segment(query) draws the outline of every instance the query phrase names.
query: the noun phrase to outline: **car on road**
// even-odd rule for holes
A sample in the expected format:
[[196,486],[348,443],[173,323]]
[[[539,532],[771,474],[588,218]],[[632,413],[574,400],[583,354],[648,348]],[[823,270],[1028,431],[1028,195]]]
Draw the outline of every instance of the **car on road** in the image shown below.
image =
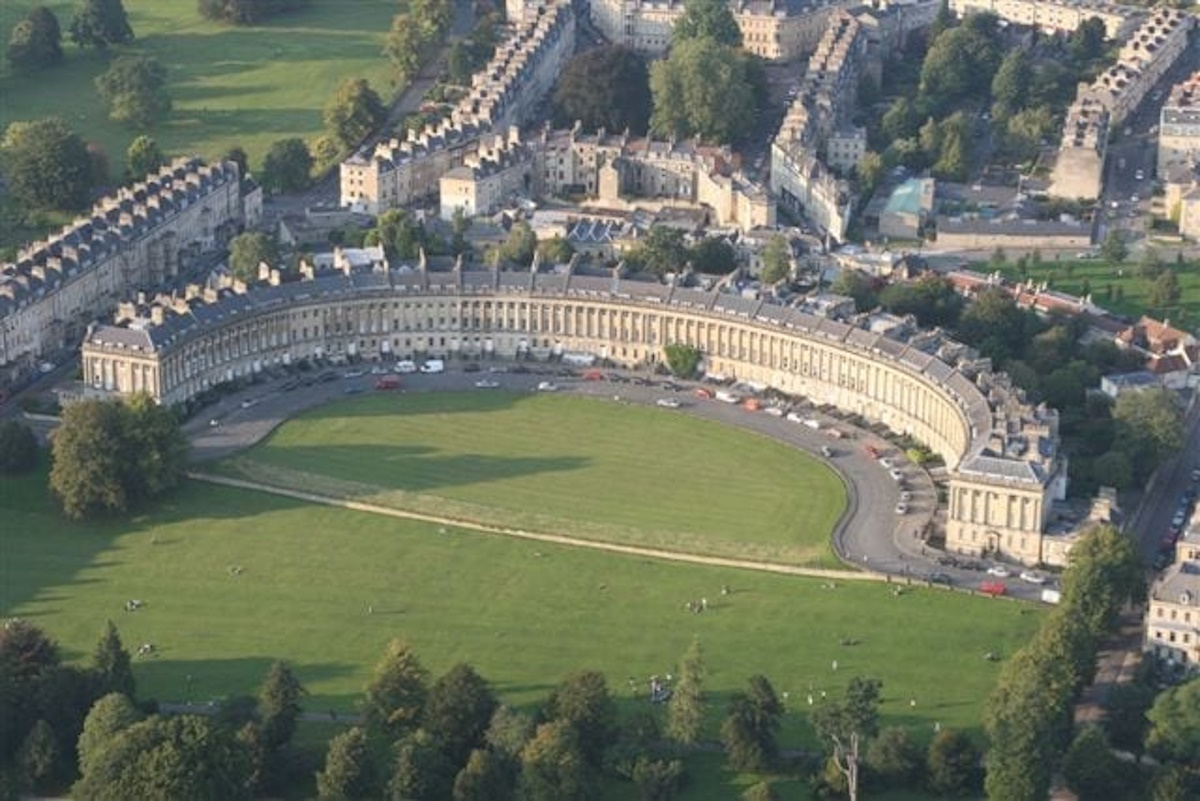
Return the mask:
[[1135,194],[1130,197],[1130,202],[1134,204],[1136,204],[1140,202],[1140,198],[1139,196]]
[[395,375],[384,375],[377,379],[374,386],[378,390],[394,390],[400,388],[400,378]]
[[547,381],[543,381],[538,383],[536,390],[540,392],[553,392],[558,391],[559,387],[552,382]]
[[1011,571],[1003,565],[993,565],[987,568],[986,573],[991,576],[1001,578],[1006,578],[1011,576]]
[[220,421],[215,418],[209,420],[209,426],[214,428],[220,426]]
[[1145,174],[1142,169],[1138,169],[1135,173],[1135,178],[1140,181],[1145,179]]
[[909,491],[904,491],[900,493],[900,501],[908,502],[912,500],[912,493]]
[[363,370],[352,370],[344,372],[343,376],[344,379],[353,379],[363,377],[365,374]]
[[500,382],[490,379],[481,379],[474,382],[474,386],[477,388],[486,389],[500,388]]
[[1190,478],[1193,483],[1200,483],[1200,468],[1195,468],[1191,471]]
[[1019,575],[1020,580],[1030,584],[1041,585],[1045,584],[1047,580],[1045,577],[1032,571],[1025,570],[1021,572]]
[[822,445],[820,449],[823,456],[827,458],[831,458],[835,455],[831,447]]
[[245,409],[251,408],[257,405],[261,401],[256,398],[248,398],[240,401],[240,408]]
[[896,514],[900,515],[904,515],[908,513],[908,508],[907,504],[903,502],[896,503],[895,510]]
[[889,474],[893,480],[898,482],[903,479],[903,473],[898,469],[894,468],[889,470]]
[[381,365],[376,365],[371,367],[369,373],[374,376],[384,375],[388,373],[388,369]]
[[1181,528],[1186,520],[1186,512],[1183,510],[1178,510],[1172,518],[1171,523],[1172,528]]
[[695,389],[695,394],[698,398],[705,399],[711,399],[715,396],[712,391],[702,387]]
[[420,366],[420,372],[424,374],[437,374],[445,372],[445,362],[441,359],[428,359]]
[[927,577],[929,582],[946,585],[952,585],[954,582],[953,578],[948,574],[941,572],[932,572]]
[[891,470],[894,466],[894,462],[889,458],[885,457],[878,460],[880,464],[884,469]]
[[417,372],[417,365],[412,360],[399,360],[395,366],[395,373],[408,374]]
[[656,400],[656,405],[660,407],[674,409],[680,408],[681,402],[673,398],[660,398]]

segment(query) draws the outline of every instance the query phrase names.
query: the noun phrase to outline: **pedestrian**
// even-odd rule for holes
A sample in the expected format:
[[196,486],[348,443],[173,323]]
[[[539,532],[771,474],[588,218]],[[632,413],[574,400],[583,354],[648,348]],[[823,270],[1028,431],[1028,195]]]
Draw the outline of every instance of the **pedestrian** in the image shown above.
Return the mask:
[[838,669],[838,660],[834,659],[831,664],[832,670],[835,673]]
[[708,605],[707,603],[707,599],[702,597],[701,602],[701,609],[706,610]]

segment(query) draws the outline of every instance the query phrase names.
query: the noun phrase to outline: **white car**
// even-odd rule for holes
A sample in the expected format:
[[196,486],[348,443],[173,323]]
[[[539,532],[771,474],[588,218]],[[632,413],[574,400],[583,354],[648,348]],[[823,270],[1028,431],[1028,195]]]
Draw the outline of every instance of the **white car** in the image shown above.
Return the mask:
[[351,370],[343,373],[343,378],[348,379],[353,379],[361,377],[365,374],[363,370]]
[[680,408],[681,402],[673,398],[661,398],[656,401],[656,405],[660,407],[674,409]]
[[903,477],[902,471],[894,468],[889,471],[889,474],[893,480],[897,481],[901,481]]
[[785,411],[781,408],[776,406],[769,406],[764,409],[766,414],[776,417],[783,417]]
[[1019,578],[1023,581],[1032,584],[1041,585],[1046,583],[1046,578],[1038,574],[1031,571],[1024,571],[1020,573]]
[[214,428],[220,426],[220,421],[215,418],[209,420],[209,426]]
[[440,359],[428,359],[420,366],[420,372],[426,374],[438,374],[444,372],[445,368],[444,360]]
[[987,574],[994,577],[1003,578],[1011,577],[1011,572],[1005,567],[1001,565],[993,565],[986,570]]
[[255,406],[260,402],[259,399],[252,398],[248,398],[241,401],[240,406],[243,410]]
[[1143,170],[1139,169],[1135,172],[1135,178],[1140,181],[1145,179],[1145,174]]
[[897,514],[902,515],[907,514],[908,508],[907,504],[901,502],[896,505],[895,510]]
[[500,383],[496,381],[488,379],[479,379],[474,384],[475,388],[491,389],[500,387]]
[[894,462],[890,458],[884,457],[879,460],[879,464],[886,470],[891,470],[894,466]]
[[832,449],[828,446],[821,446],[821,452],[824,457],[828,458],[832,458],[834,454]]
[[536,386],[537,391],[544,392],[554,392],[558,390],[558,386],[552,382],[546,381],[542,381]]
[[909,502],[912,498],[912,493],[909,491],[904,491],[900,493],[900,500],[904,502]]
[[408,374],[417,372],[417,365],[412,360],[401,360],[396,363],[395,368],[395,373]]
[[1137,195],[1132,195],[1130,199],[1131,203],[1136,204],[1140,202],[1140,197]]

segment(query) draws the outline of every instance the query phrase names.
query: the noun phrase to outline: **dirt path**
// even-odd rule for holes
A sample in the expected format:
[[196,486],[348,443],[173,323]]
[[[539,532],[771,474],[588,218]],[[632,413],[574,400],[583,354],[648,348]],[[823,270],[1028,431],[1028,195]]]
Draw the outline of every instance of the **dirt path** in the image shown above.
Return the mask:
[[561,535],[484,524],[473,521],[402,510],[378,505],[274,486],[256,482],[198,472],[188,472],[188,478],[224,486],[272,494],[312,503],[338,507],[373,514],[456,527],[483,533],[655,559],[721,567],[729,567],[781,574],[851,581],[888,581],[890,577],[865,571],[855,572],[794,566],[785,564],[702,555],[668,550],[588,540]]

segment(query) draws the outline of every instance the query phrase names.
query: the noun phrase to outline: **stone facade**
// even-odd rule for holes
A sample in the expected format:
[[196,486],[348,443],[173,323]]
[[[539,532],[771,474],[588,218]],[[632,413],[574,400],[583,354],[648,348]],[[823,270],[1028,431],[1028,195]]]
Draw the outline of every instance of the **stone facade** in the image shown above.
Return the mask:
[[282,284],[189,291],[184,297],[163,297],[147,308],[125,309],[116,324],[93,326],[82,349],[84,380],[91,388],[126,393],[144,389],[166,404],[180,403],[213,386],[276,364],[312,357],[385,359],[414,356],[504,357],[586,353],[627,366],[656,364],[666,344],[685,343],[703,350],[710,371],[839,407],[919,439],[944,458],[950,475],[947,545],[956,551],[1002,555],[1036,563],[1050,501],[1065,490],[1066,462],[1058,453],[1057,416],[1049,409],[1030,407],[1005,376],[989,374],[970,350],[932,331],[901,340],[762,300],[656,282],[575,273],[571,267],[551,273],[539,271],[430,271],[423,263],[392,268],[371,258],[338,261],[333,269],[309,271],[305,280]]
[[574,50],[576,17],[569,0],[550,0],[543,5],[523,5],[525,11],[513,37],[500,44],[490,63],[474,75],[469,93],[452,111],[450,119],[409,133],[408,139],[382,142],[369,151],[356,153],[340,165],[340,204],[372,215],[433,196],[443,175],[464,164],[469,156],[478,154],[480,137],[526,123],[552,86]]
[[1096,0],[950,0],[950,9],[961,17],[973,13],[990,12],[1009,22],[1053,33],[1071,33],[1085,21],[1093,17],[1098,18],[1104,23],[1108,40],[1122,39],[1133,27],[1142,13],[1140,9]]
[[1080,97],[1068,109],[1064,125],[1062,138],[1053,170],[1049,194],[1060,198],[1097,200],[1102,193],[1104,166],[1106,157],[1109,128],[1109,113],[1098,101]]
[[1200,669],[1200,529],[1194,516],[1177,543],[1175,561],[1157,579],[1150,588],[1146,618],[1144,650],[1168,662],[1183,666],[1192,674]]
[[33,370],[41,359],[78,344],[88,322],[111,312],[118,302],[135,291],[152,289],[177,275],[182,258],[216,248],[243,225],[245,209],[253,216],[261,213],[261,193],[256,188],[248,194],[244,207],[237,165],[229,161],[208,166],[196,159],[178,159],[140,182],[98,202],[87,215],[81,216],[56,234],[19,250],[16,261],[0,266],[0,383],[15,377],[18,372]]
[[1200,164],[1200,72],[1196,72],[1180,83],[1174,86],[1160,113],[1160,124],[1158,138],[1157,175],[1161,180],[1168,181],[1178,168],[1189,168]]
[[[810,61],[798,95],[790,105],[780,128],[771,145],[771,188],[782,205],[805,216],[830,235],[840,240],[844,238],[854,203],[849,184],[832,173],[819,154],[827,149],[834,133],[849,128],[849,115],[854,106],[859,69],[866,53],[867,39],[859,22],[848,13],[838,12],[831,16],[827,29]],[[843,150],[839,149],[839,160],[844,161]]]

